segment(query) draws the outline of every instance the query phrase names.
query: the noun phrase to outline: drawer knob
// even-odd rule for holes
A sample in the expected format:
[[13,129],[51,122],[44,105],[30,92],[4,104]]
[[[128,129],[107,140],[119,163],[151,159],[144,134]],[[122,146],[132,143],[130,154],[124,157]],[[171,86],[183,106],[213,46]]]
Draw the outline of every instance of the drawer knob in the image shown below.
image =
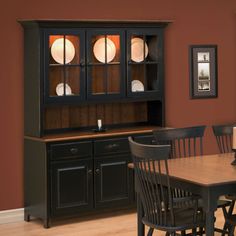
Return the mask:
[[78,153],[78,148],[71,148],[70,151],[73,155],[74,154]]

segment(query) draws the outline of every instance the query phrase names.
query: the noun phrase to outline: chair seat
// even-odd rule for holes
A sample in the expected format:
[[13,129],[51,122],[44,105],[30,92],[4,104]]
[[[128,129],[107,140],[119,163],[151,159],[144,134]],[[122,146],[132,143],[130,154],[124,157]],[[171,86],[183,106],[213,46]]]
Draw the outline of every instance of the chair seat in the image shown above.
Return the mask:
[[145,217],[142,218],[143,223],[149,226],[149,227],[165,231],[170,231],[168,232],[175,231],[179,231],[191,229],[198,227],[204,227],[205,223],[205,219],[204,214],[200,211],[197,212],[195,223],[193,219],[194,218],[194,214],[195,210],[193,208],[189,208],[187,209],[175,209],[174,213],[175,217],[175,223],[176,224],[172,225],[170,220],[171,218],[170,213],[168,212],[166,217],[167,219],[167,221],[165,225],[161,224],[158,224],[154,225],[148,221],[149,220]]

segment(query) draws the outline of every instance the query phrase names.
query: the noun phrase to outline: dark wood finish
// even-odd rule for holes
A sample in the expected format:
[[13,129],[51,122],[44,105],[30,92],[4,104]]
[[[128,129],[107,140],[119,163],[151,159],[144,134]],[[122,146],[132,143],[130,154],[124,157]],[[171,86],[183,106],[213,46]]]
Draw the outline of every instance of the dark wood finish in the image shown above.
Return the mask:
[[217,143],[219,150],[221,153],[232,152],[232,142],[233,128],[234,126],[235,128],[236,124],[230,124],[226,125],[227,124],[223,125],[213,125],[212,127],[214,134],[216,138]]
[[41,36],[40,31],[36,28],[32,29],[25,29],[24,32],[24,73],[25,71],[24,80],[25,80],[24,87],[24,129],[24,135],[36,136],[40,137],[42,134],[42,127],[41,123],[42,121],[41,102],[42,102],[40,94],[41,89],[40,66],[40,56],[41,50],[38,49],[38,45],[42,45],[40,43]]
[[162,130],[155,130],[153,131],[157,144],[170,144],[171,146],[171,152],[170,157],[173,158],[201,155],[203,154],[203,140],[204,133],[206,126],[193,126],[195,127],[177,128]]
[[172,235],[176,231],[183,231],[190,229],[194,230],[196,234],[196,227],[204,227],[204,217],[200,211],[198,211],[198,199],[193,196],[184,199],[176,198],[172,195],[172,191],[170,183],[170,177],[168,165],[168,161],[170,150],[170,145],[147,145],[134,142],[130,136],[129,138],[129,142],[133,159],[137,189],[140,196],[144,211],[142,222],[150,228],[148,235],[152,235],[153,229],[163,230]]
[[33,140],[25,139],[24,148],[24,206],[24,210],[25,218],[28,222],[30,220],[30,216],[32,216],[43,219],[45,228],[49,228],[49,205],[50,193],[48,183],[49,185],[48,166],[47,151],[46,144],[44,143]]
[[[129,207],[134,204],[133,173],[127,167],[130,157],[127,136],[131,135],[136,137],[142,134],[150,134],[154,128],[165,126],[164,83],[163,62],[164,54],[163,50],[164,29],[171,21],[143,21],[65,20],[23,20],[19,22],[24,26],[25,38],[25,157],[25,174],[25,195],[26,203],[25,220],[29,220],[31,215],[43,219],[45,228],[50,226],[50,221],[57,217],[70,216],[86,212],[118,207]],[[127,34],[137,32],[143,35],[149,47],[148,61],[142,62],[145,88],[151,88],[151,94],[146,90],[137,96],[130,96],[129,92],[130,86],[129,79],[140,79],[137,69],[134,78],[127,78],[128,56],[131,46]],[[112,40],[116,47],[116,54],[113,61],[102,63],[95,58],[93,48],[95,41],[104,36]],[[63,39],[64,43],[62,47],[63,62],[56,61],[51,54],[51,47],[56,39]],[[66,63],[66,44],[65,39],[70,40],[75,49],[75,55],[70,62]],[[101,119],[106,132],[93,132],[97,127],[97,119]],[[64,83],[63,94],[59,96],[56,92],[56,88],[59,83]],[[66,82],[72,88],[72,94],[66,94]],[[158,41],[152,42],[150,34],[154,34]],[[152,83],[156,77],[158,82]],[[34,195],[41,191],[38,197]],[[152,50],[153,46],[159,50]],[[38,184],[40,189],[35,190]]]
[[[52,220],[59,217],[69,217],[94,212],[98,210],[114,209],[118,207],[129,207],[134,206],[134,184],[133,171],[128,168],[128,163],[131,162],[130,150],[129,150],[127,134],[119,130],[120,134],[111,132],[109,136],[98,136],[85,136],[77,134],[77,136],[71,136],[67,139],[56,138],[45,140],[42,138],[35,138],[29,137],[25,139],[25,220],[29,221],[31,216],[43,219],[45,229],[50,227]],[[127,130],[125,131],[137,138],[143,131],[147,135],[151,135],[151,131],[147,132],[147,128],[143,130]]]
[[62,143],[52,144],[51,147],[51,160],[54,160],[63,159],[75,157],[80,158],[92,157],[93,152],[92,142],[90,141],[86,141],[88,142],[78,142],[66,143]]
[[[220,196],[227,194],[236,194],[236,167],[231,165],[231,163],[234,158],[233,153],[227,153],[225,154],[206,155],[193,157],[172,159],[168,160],[169,173],[170,177],[170,182],[172,187],[180,188],[198,194],[200,194],[203,200],[203,209],[206,214],[206,236],[214,236],[214,212],[217,208],[217,201]],[[139,236],[143,235],[142,231],[141,222],[139,222],[139,226],[140,230],[138,234]],[[129,166],[132,167],[131,163]]]
[[55,162],[51,163],[51,179],[52,177],[51,186],[51,194],[52,198],[51,209],[52,207],[51,217],[78,213],[86,211],[93,209],[93,165],[92,160],[71,160],[64,162]]
[[[153,132],[156,139],[157,144],[171,144],[171,153],[170,157],[173,158],[187,157],[199,155],[203,155],[203,139],[204,133],[206,126],[195,126],[193,127],[179,128],[175,128],[167,130],[159,130]],[[219,199],[217,208],[221,208],[226,219],[228,214],[226,206],[227,208],[231,204],[230,201],[220,200]],[[182,198],[188,196],[193,194],[187,190],[187,192],[180,189],[174,189],[173,194],[175,197]],[[221,229],[216,229],[214,230],[219,231],[222,233],[225,228]]]
[[120,25],[122,25],[128,27],[147,27],[147,25],[152,28],[160,27],[164,27],[173,22],[173,20],[123,20],[115,20],[109,19],[111,20],[95,19],[80,19],[76,20],[68,19],[59,19],[61,20],[55,19],[47,19],[33,20],[19,19],[18,21],[25,27],[30,27],[38,25],[42,27],[47,27],[45,28],[52,27],[66,28],[71,27],[80,27],[84,28],[97,26],[98,27],[120,27]]
[[[225,153],[232,152],[232,144],[233,128],[235,125],[230,124],[232,125],[227,124],[229,125],[214,125],[212,126],[213,132],[216,138],[217,143],[220,153]],[[224,214],[225,218],[225,220],[224,229],[228,229],[229,233],[231,234],[234,229],[234,223],[230,220],[233,218],[232,214],[233,212],[236,199],[236,195],[226,195],[225,198],[231,200],[231,203],[228,211],[227,214]]]
[[124,138],[115,138],[103,140],[98,140],[94,142],[94,155],[97,156],[111,155],[114,154],[125,153],[130,152],[127,138],[126,137]]
[[[97,125],[97,120],[102,118],[103,125],[108,126],[119,124],[129,124],[141,122],[145,122],[148,123],[147,110],[147,102],[137,102],[135,103],[115,103],[95,104],[76,106],[71,106],[49,107],[45,108],[45,113],[44,126],[46,132],[55,129],[68,128],[89,127],[93,127]],[[158,121],[158,116],[156,116],[156,117]]]
[[132,204],[134,201],[133,176],[133,172],[128,168],[127,169],[128,163],[132,161],[129,153],[124,155],[116,155],[108,156],[101,158],[96,157],[94,164],[95,172],[95,187],[96,191],[95,198],[95,207],[98,208],[127,205]]
[[[101,116],[107,125],[118,125],[121,127],[129,123],[133,124],[143,122],[150,124],[162,126],[165,124],[164,117],[165,108],[164,103],[164,94],[163,35],[164,27],[170,22],[158,21],[111,21],[107,22],[103,21],[64,21],[32,20],[34,21],[21,21],[25,31],[25,73],[26,77],[25,96],[25,107],[26,111],[25,122],[26,135],[40,137],[52,131],[62,131],[73,129],[82,129],[96,125],[97,116]],[[116,47],[116,55],[114,59],[111,63],[102,63],[94,60],[93,51],[93,41],[104,35],[113,40]],[[65,38],[70,40],[75,47],[75,57],[70,63],[66,64],[57,63],[52,59],[50,48],[53,42],[59,38]],[[149,49],[149,53],[147,59],[139,63],[135,62],[129,63],[131,43],[129,42],[134,35],[142,36],[147,42]],[[55,91],[57,83],[69,83],[73,94],[69,96],[57,96]],[[131,80],[136,79],[142,81],[145,87],[145,91],[141,92],[131,93]],[[139,68],[134,71],[135,77],[128,73],[130,67]],[[141,104],[142,113],[137,111]],[[123,117],[124,111],[129,111],[129,113]],[[144,81],[140,76],[145,73]],[[153,43],[152,37],[158,39]],[[100,107],[97,103],[101,103],[104,107]],[[85,114],[80,116],[82,109]],[[140,73],[140,66],[144,68]],[[90,115],[95,110],[95,115]],[[83,107],[86,103],[89,107]],[[112,109],[108,102],[112,104]],[[143,104],[138,102],[143,100]]]

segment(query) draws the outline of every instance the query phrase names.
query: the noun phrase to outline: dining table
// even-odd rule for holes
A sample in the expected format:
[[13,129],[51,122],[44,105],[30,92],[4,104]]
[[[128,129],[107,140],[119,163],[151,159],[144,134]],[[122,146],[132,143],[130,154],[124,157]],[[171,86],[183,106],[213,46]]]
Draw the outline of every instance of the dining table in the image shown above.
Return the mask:
[[[231,164],[234,159],[234,153],[226,153],[224,154],[218,154],[197,156],[180,158],[170,159],[168,160],[168,164],[170,180],[170,185],[174,188],[178,188],[200,195],[202,200],[202,206],[206,216],[205,228],[205,232],[207,236],[214,236],[214,213],[217,208],[217,202],[220,196],[223,196],[227,194],[236,194],[236,165]],[[137,193],[137,219],[138,223],[137,227],[138,236],[144,236],[145,227],[142,222],[143,211],[142,204]],[[129,167],[133,168],[131,164]]]

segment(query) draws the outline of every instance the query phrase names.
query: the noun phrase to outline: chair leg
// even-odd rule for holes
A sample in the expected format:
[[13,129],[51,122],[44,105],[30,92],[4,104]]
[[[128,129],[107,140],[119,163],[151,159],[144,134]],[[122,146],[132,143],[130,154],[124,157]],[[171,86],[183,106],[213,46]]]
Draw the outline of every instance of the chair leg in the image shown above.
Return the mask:
[[234,236],[234,234],[235,226],[231,226],[229,230],[229,236]]
[[147,236],[152,236],[153,234],[154,229],[152,228],[150,228],[148,232]]
[[[232,201],[229,208],[228,213],[225,207],[221,209],[223,210],[223,212],[224,218],[227,219],[227,217],[231,216],[232,215],[235,203],[235,200],[232,200]],[[224,231],[228,231],[226,230],[230,231],[231,226],[225,222],[223,228]],[[226,233],[224,232],[223,231],[222,236],[225,236]]]

